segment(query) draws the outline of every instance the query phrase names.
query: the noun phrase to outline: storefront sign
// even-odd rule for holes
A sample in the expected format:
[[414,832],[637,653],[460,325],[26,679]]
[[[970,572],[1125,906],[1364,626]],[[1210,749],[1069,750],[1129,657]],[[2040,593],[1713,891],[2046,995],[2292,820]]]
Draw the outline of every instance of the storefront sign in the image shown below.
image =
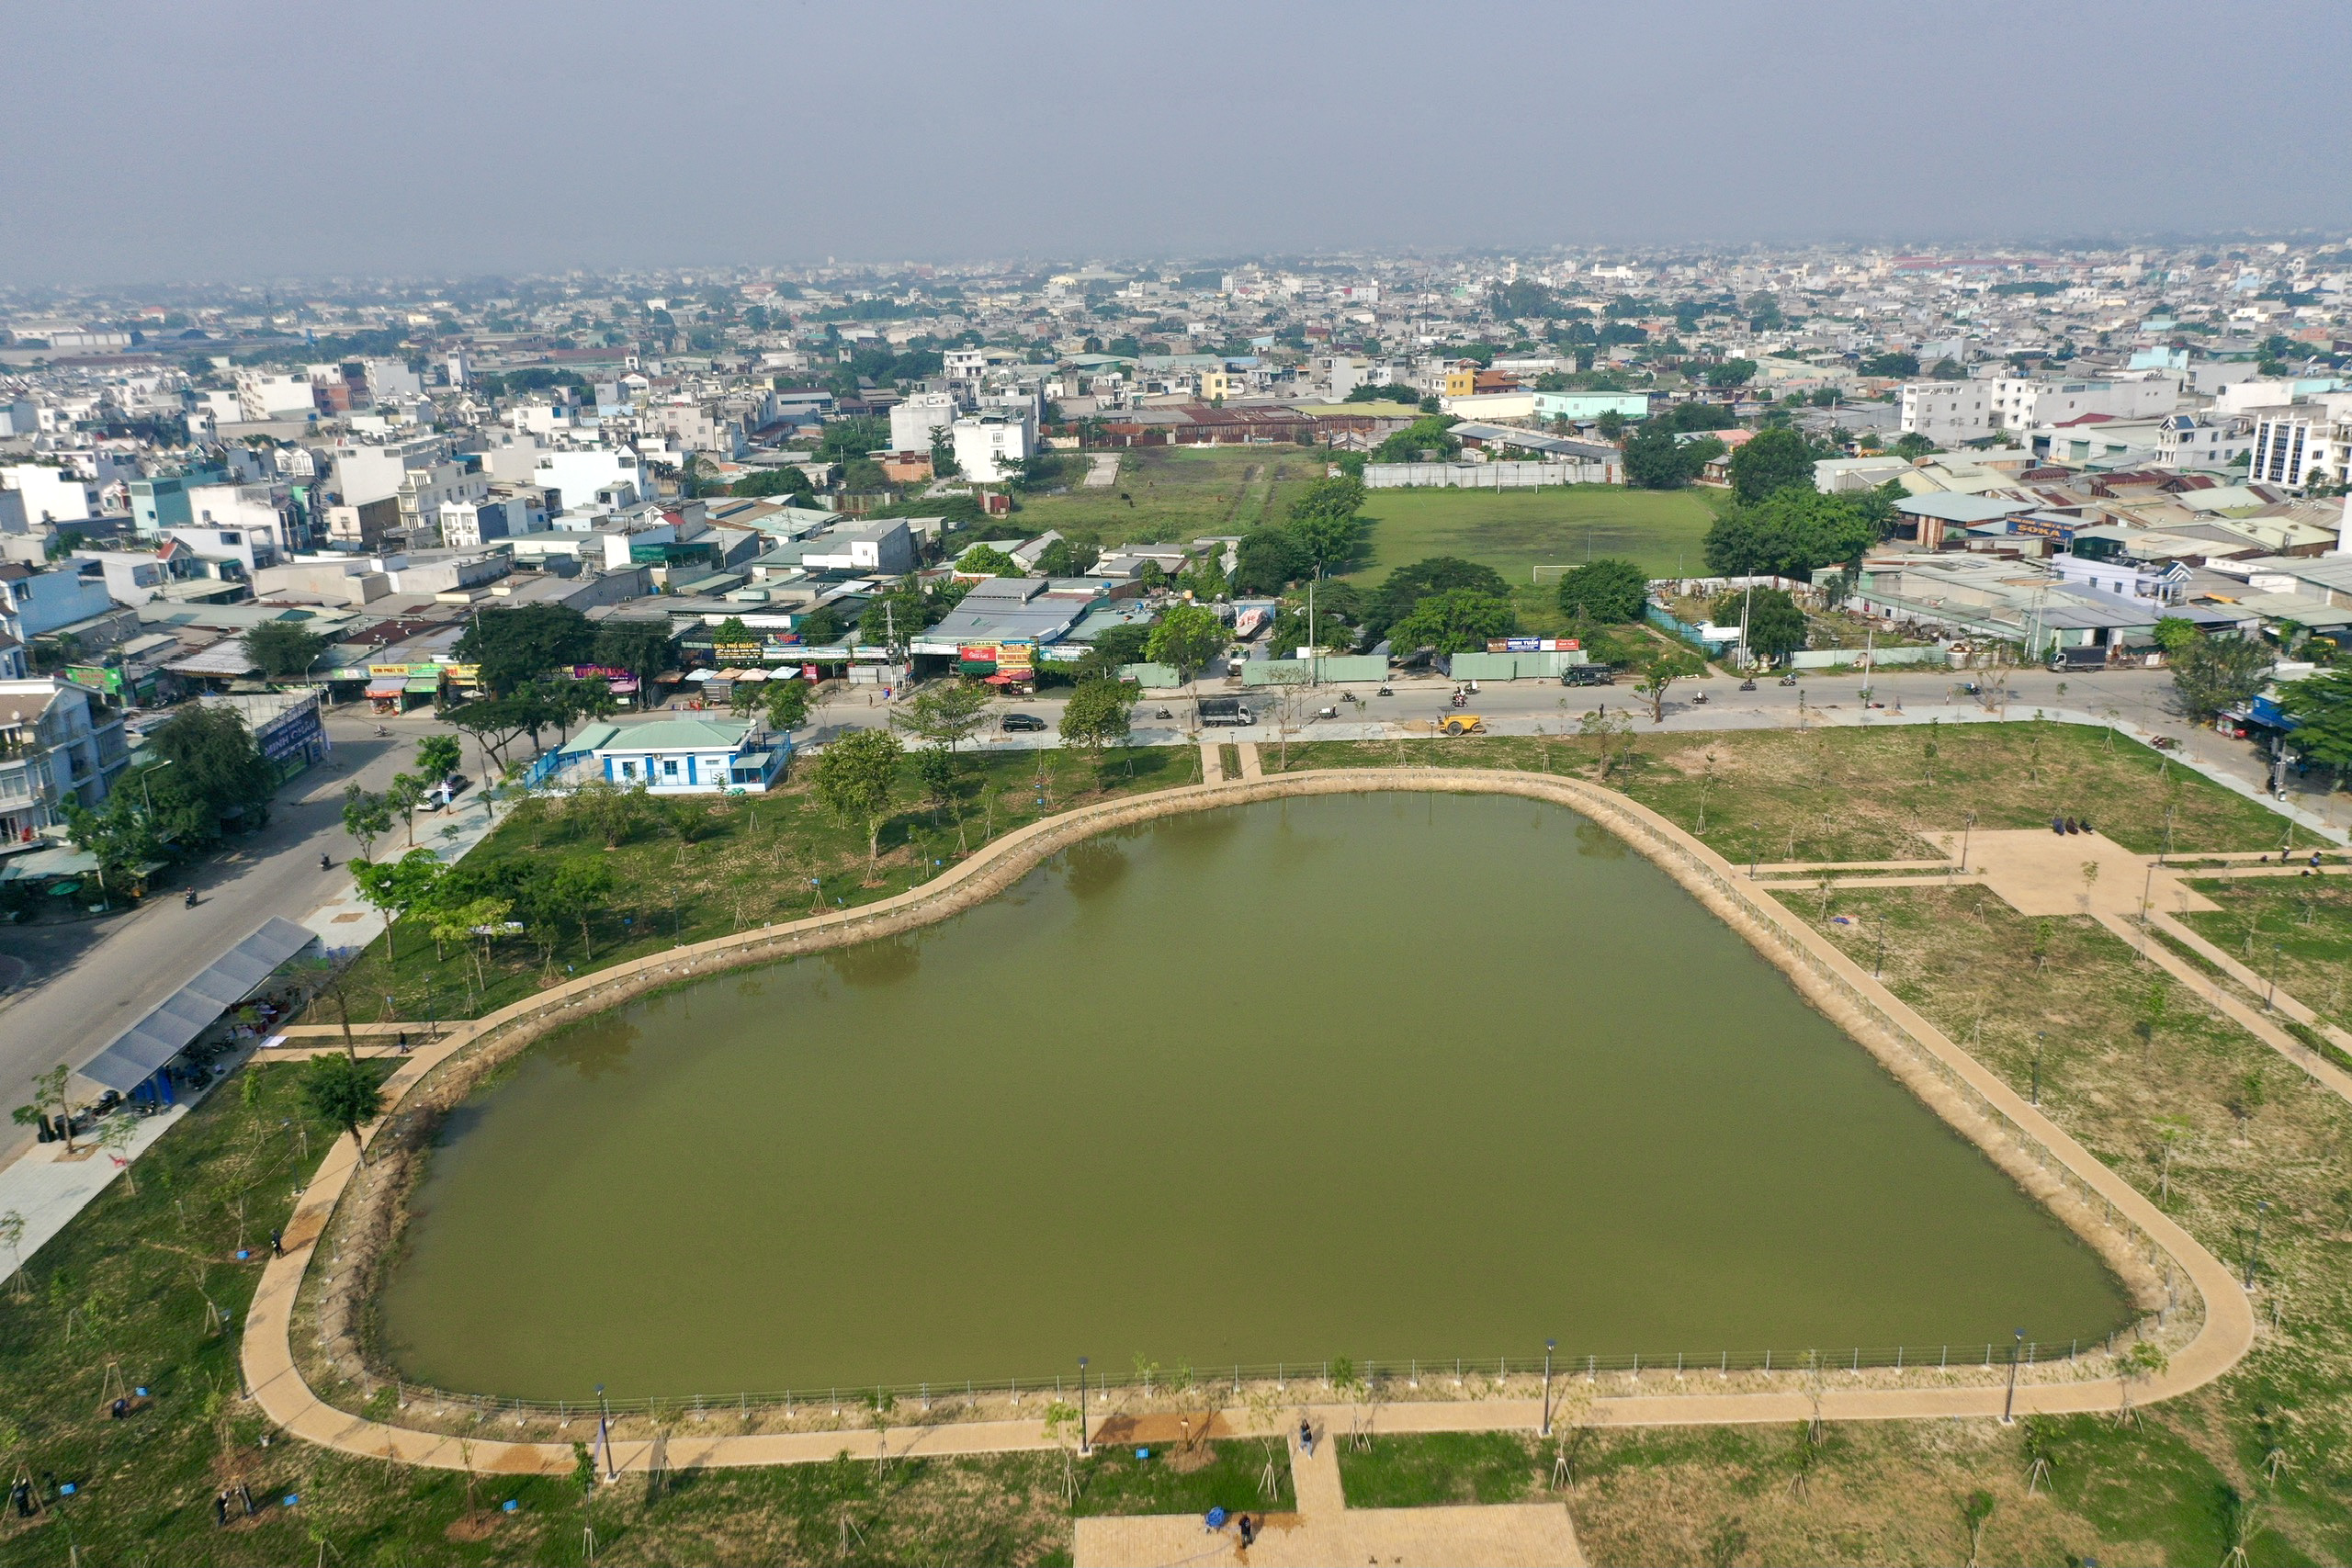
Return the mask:
[[1520,652],[1580,651],[1580,641],[1571,638],[1530,637],[1488,639],[1487,649],[1489,653]]

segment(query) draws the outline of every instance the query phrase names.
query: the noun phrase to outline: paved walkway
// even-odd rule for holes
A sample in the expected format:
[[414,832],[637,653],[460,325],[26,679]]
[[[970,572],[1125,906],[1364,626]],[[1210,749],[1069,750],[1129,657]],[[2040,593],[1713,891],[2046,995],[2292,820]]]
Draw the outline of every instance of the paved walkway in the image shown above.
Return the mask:
[[1243,1550],[1236,1518],[1211,1531],[1200,1515],[1085,1517],[1077,1523],[1074,1562],[1078,1568],[1164,1568],[1176,1564],[1229,1564],[1259,1568],[1365,1563],[1422,1565],[1479,1564],[1490,1568],[1583,1568],[1584,1557],[1566,1508],[1560,1503],[1435,1506],[1393,1509],[1350,1509],[1344,1500],[1338,1449],[1325,1421],[1318,1423],[1318,1438],[1310,1456],[1293,1435],[1288,1438],[1296,1511],[1267,1514],[1246,1508],[1260,1529],[1253,1546]]
[[1199,746],[1203,784],[1213,785],[1225,783],[1220,743],[1204,739]]
[[1258,743],[1245,740],[1237,743],[1236,747],[1241,770],[1242,782],[1251,782],[1262,779],[1263,773]]
[[[1781,907],[1722,856],[1647,807],[1582,780],[1486,770],[1323,770],[1102,802],[1009,833],[924,886],[867,907],[704,942],[587,976],[485,1017],[411,1055],[386,1083],[388,1115],[431,1068],[480,1038],[554,1010],[600,1003],[643,978],[716,971],[817,935],[836,939],[929,907],[952,912],[962,883],[1015,873],[1079,835],[1168,811],[1306,794],[1442,790],[1551,799],[1610,825],[1709,897],[1746,904],[1804,953],[1803,963],[1865,997],[2013,1128],[2171,1258],[2201,1298],[2206,1312],[2197,1337],[2173,1354],[2166,1371],[2130,1392],[2145,1403],[2197,1389],[2236,1364],[2254,1340],[2252,1306],[2230,1270],[2134,1188],[1875,980],[1834,942]],[[350,1454],[449,1468],[461,1465],[457,1438],[355,1416],[319,1402],[294,1363],[290,1341],[291,1308],[319,1236],[356,1168],[350,1139],[337,1139],[298,1203],[284,1257],[268,1261],[249,1313],[241,1351],[246,1380],[268,1417],[291,1434]],[[1999,1385],[1827,1389],[1815,1400],[1800,1387],[1758,1393],[1651,1393],[1636,1379],[1625,1392],[1596,1398],[1587,1419],[1614,1425],[1794,1422],[1817,1413],[1831,1419],[1996,1416],[2005,1399]],[[841,1432],[673,1438],[669,1461],[677,1467],[759,1465],[830,1460],[844,1444]],[[1045,1450],[1055,1444],[1039,1421],[1008,1420],[888,1429],[875,1438],[891,1453],[964,1454]],[[1530,1430],[1542,1417],[1536,1400],[1499,1400],[1399,1404],[1380,1410],[1382,1431]],[[2127,1392],[2115,1379],[2018,1385],[2015,1408],[2031,1414],[2114,1410]],[[570,1443],[483,1440],[471,1443],[474,1466],[483,1471],[563,1473],[573,1464]],[[623,1440],[615,1446],[622,1469],[645,1468],[652,1444]],[[1249,1416],[1230,1410],[1222,1418],[1238,1430]]]

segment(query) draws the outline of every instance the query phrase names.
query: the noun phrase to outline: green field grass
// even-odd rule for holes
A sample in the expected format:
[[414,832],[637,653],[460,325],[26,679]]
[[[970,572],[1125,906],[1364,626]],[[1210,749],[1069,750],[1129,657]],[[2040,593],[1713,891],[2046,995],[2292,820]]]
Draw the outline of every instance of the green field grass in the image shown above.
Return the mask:
[[1555,572],[1535,584],[1532,569],[1539,565],[1573,565],[1606,556],[1630,559],[1653,577],[1703,571],[1702,540],[1725,493],[1718,491],[1650,491],[1613,486],[1574,486],[1533,491],[1499,492],[1462,490],[1381,491],[1371,495],[1363,511],[1368,525],[1365,562],[1348,576],[1366,587],[1375,585],[1396,568],[1438,555],[1457,556],[1494,567],[1509,583],[1523,628],[1539,633],[1559,629]]
[[1086,465],[1071,453],[1069,492],[1024,500],[1017,521],[1034,533],[1054,528],[1072,539],[1105,547],[1133,542],[1189,542],[1197,536],[1241,532],[1266,522],[1281,521],[1290,498],[1325,472],[1321,454],[1294,446],[1180,449],[1150,446],[1123,451],[1118,483],[1107,489],[1079,488]]
[[1515,585],[1527,585],[1533,565],[1571,565],[1605,556],[1630,559],[1654,577],[1703,571],[1702,545],[1723,492],[1711,491],[1650,491],[1611,486],[1576,486],[1533,491],[1498,492],[1461,490],[1382,491],[1367,499],[1368,560],[1353,576],[1370,584],[1393,569],[1436,554],[1456,555],[1493,566]]

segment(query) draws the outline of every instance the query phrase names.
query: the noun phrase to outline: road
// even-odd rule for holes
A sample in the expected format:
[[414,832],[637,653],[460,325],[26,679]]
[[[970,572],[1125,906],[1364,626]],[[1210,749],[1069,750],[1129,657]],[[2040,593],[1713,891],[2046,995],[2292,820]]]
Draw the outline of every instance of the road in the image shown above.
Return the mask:
[[[390,721],[391,739],[375,737],[376,719],[355,714],[328,719],[335,754],[283,791],[267,828],[194,871],[201,902],[191,911],[168,895],[130,914],[67,925],[0,929],[0,953],[28,964],[27,982],[0,1003],[0,1094],[23,1093],[32,1076],[59,1063],[85,1061],[273,913],[300,921],[349,886],[341,864],[356,847],[341,828],[340,795],[351,779],[376,789],[413,761],[415,738],[442,728],[425,715]],[[1633,711],[1642,729],[1713,730],[1794,727],[1801,706],[1846,721],[1862,713],[1859,681],[1851,676],[1782,687],[1769,680],[1748,694],[1721,676],[1678,684],[1660,727],[1629,686],[1565,689],[1549,681],[1487,683],[1468,706],[1500,732],[1562,732],[1600,704]],[[2108,716],[2180,739],[2185,752],[2257,787],[2267,773],[2255,749],[2189,723],[2177,711],[2170,677],[2154,671],[2058,674],[2030,669],[2010,672],[2008,716],[2026,717],[2040,706]],[[1339,721],[1303,718],[1293,739],[1356,738],[1447,716],[1451,682],[1428,676],[1396,680],[1389,698],[1364,685],[1333,685],[1305,706],[1338,705]],[[851,729],[887,725],[889,710],[876,693],[854,688],[828,694],[798,738],[806,744]],[[1965,703],[1950,672],[1880,672],[1873,692],[1889,711]],[[1146,744],[1191,743],[1189,699],[1148,699],[1136,709],[1136,740]],[[1052,745],[1064,698],[1050,694],[998,705],[1001,710],[1033,713],[1050,726],[1044,736],[986,732],[989,750]],[[2323,793],[2324,769],[2290,784],[2290,801],[2339,827],[2352,827],[2352,801]],[[1244,695],[1269,721],[1227,733],[1238,740],[1272,739],[1271,698],[1261,689]],[[13,1126],[0,1128],[0,1161],[13,1158],[28,1140]],[[338,863],[329,874],[316,864],[322,850]],[[620,722],[643,722],[673,714],[626,715]]]
[[[269,823],[131,912],[66,924],[0,928],[0,952],[28,964],[27,980],[0,1005],[0,1104],[22,1103],[31,1077],[58,1064],[85,1062],[273,914],[300,921],[350,884],[344,863],[356,846],[341,827],[341,795],[348,781],[380,789],[395,772],[413,764],[415,737],[441,728],[426,719],[394,720],[392,739],[376,739],[374,718],[330,716],[331,758],[290,782],[273,804]],[[32,1141],[28,1131],[9,1124],[0,1128],[0,1163],[12,1158]],[[194,910],[183,907],[177,889],[192,883],[200,898]],[[322,873],[317,859],[323,850],[336,864]]]
[[[1573,728],[1587,711],[1603,705],[1634,713],[1642,730],[1719,730],[1794,727],[1802,706],[1847,722],[1864,712],[1859,677],[1807,677],[1792,688],[1767,677],[1755,692],[1740,692],[1737,681],[1718,676],[1679,683],[1669,691],[1664,724],[1653,725],[1647,705],[1625,683],[1609,687],[1563,688],[1552,681],[1487,682],[1464,710],[1448,706],[1452,682],[1437,676],[1392,680],[1393,697],[1380,697],[1374,684],[1335,682],[1306,703],[1293,739],[1352,739],[1389,725],[1418,726],[1456,711],[1476,713],[1499,732],[1532,733],[1536,724],[1555,734]],[[2231,740],[2182,715],[2167,671],[2120,670],[2061,674],[2029,669],[2009,671],[2006,688],[2017,695],[2000,710],[2011,718],[2027,718],[2038,708],[2106,716],[2180,740],[2183,753],[2259,789],[2267,783],[2267,765],[2252,743]],[[1871,694],[1886,711],[1973,705],[1949,671],[1879,671]],[[887,723],[888,709],[868,693],[854,690],[820,705],[802,741]],[[1139,744],[1189,742],[1190,699],[1145,699],[1134,711],[1135,736]],[[2327,770],[2315,767],[2305,779],[2289,778],[2289,802],[2340,828],[2352,828],[2352,795],[2326,793]],[[1221,732],[1239,740],[1273,739],[1272,695],[1263,687],[1243,692],[1218,680],[1201,682],[1204,694],[1238,694],[1261,720],[1250,728]],[[1064,696],[1049,694],[999,705],[1059,725]],[[1052,744],[1051,728],[1044,737],[988,731],[989,750]],[[1305,716],[1326,705],[1340,708],[1336,722]],[[1703,705],[1690,701],[1701,691],[1710,699]]]

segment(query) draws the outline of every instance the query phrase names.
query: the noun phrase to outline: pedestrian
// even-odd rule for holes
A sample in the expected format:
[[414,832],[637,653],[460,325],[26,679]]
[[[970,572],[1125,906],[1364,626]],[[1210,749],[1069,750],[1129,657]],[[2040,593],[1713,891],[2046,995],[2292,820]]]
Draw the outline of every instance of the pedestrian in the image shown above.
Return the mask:
[[110,1418],[117,1421],[126,1418],[129,1409],[128,1399],[119,1396],[112,1403],[110,1408]]
[[1238,1529],[1242,1548],[1246,1551],[1253,1544],[1256,1529],[1252,1519],[1245,1513],[1238,1520]]
[[270,1237],[273,1256],[281,1258],[285,1255],[282,1243],[283,1234],[282,1229],[273,1229]]
[[30,1518],[34,1513],[32,1487],[28,1481],[19,1478],[11,1488],[11,1500],[19,1517]]
[[1303,1416],[1299,1430],[1299,1441],[1302,1453],[1310,1459],[1313,1455],[1314,1435],[1310,1420]]
[[230,1495],[226,1489],[222,1489],[216,1495],[214,1506],[217,1525],[221,1528],[225,1528],[228,1522],[229,1500]]

